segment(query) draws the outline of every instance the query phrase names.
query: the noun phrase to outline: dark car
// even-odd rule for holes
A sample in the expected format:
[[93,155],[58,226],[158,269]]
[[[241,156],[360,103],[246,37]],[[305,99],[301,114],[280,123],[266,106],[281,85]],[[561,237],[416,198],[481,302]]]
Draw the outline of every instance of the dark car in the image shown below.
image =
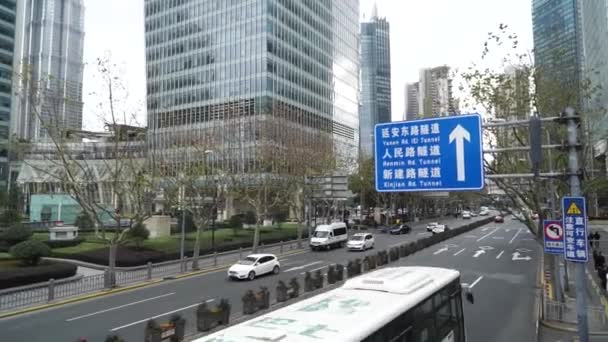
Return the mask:
[[408,226],[404,224],[403,224],[398,227],[391,230],[390,231],[389,233],[393,235],[396,235],[407,234],[411,232],[411,227]]
[[504,219],[503,216],[497,215],[496,217],[495,215],[494,222],[497,223],[504,223]]
[[378,226],[378,231],[381,233],[388,233],[396,227],[392,226],[389,226],[382,225]]

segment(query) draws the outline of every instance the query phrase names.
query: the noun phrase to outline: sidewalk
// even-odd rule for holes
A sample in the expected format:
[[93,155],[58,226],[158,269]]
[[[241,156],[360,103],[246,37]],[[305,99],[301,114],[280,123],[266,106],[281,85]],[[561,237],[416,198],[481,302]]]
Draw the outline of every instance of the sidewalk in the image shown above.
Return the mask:
[[[539,328],[539,333],[538,342],[570,342],[579,341],[577,334],[573,332],[569,332],[561,330],[551,328],[541,325]],[[608,342],[608,336],[595,336],[591,335],[588,339],[592,342]]]

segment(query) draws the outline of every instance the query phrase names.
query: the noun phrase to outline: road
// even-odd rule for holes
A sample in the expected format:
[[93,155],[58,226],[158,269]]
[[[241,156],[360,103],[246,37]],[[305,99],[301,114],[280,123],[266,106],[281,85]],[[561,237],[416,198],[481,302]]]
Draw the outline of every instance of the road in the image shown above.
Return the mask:
[[[101,341],[110,333],[117,333],[127,341],[142,341],[145,322],[152,317],[165,322],[173,312],[181,312],[188,319],[188,331],[195,331],[193,316],[197,305],[203,300],[212,303],[222,298],[230,298],[234,312],[241,312],[241,297],[246,290],[267,286],[275,297],[276,282],[280,279],[286,281],[295,276],[299,278],[301,285],[304,272],[325,268],[332,263],[342,263],[357,256],[361,257],[391,245],[427,236],[423,225],[415,225],[412,233],[404,236],[392,236],[376,233],[376,250],[364,253],[347,251],[342,249],[325,252],[304,252],[281,259],[282,271],[280,275],[262,277],[252,282],[244,281],[228,281],[222,271],[182,279],[163,282],[157,285],[11,318],[0,320],[0,328],[4,340],[45,341],[72,341],[85,336],[91,341]],[[398,263],[452,267],[462,271],[462,282],[475,283],[476,303],[472,306],[467,305],[465,309],[470,341],[502,341],[513,340],[530,341],[529,334],[535,331],[532,311],[538,248],[520,223],[508,221],[495,227],[491,224],[455,238],[410,256]],[[442,222],[454,227],[468,221],[449,219]],[[519,249],[520,255],[513,255]]]

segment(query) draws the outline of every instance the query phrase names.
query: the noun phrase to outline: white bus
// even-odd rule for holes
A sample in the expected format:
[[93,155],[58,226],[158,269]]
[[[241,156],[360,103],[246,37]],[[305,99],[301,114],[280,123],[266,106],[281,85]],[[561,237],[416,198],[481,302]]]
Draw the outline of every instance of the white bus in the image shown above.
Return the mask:
[[[345,282],[343,286],[304,300],[198,339],[194,342],[257,342],[261,341],[292,342],[310,342],[314,341],[345,342],[465,342],[465,336],[461,292],[460,274],[457,270],[429,267],[396,267],[385,268],[356,277]],[[472,300],[472,295],[467,294],[467,299]]]

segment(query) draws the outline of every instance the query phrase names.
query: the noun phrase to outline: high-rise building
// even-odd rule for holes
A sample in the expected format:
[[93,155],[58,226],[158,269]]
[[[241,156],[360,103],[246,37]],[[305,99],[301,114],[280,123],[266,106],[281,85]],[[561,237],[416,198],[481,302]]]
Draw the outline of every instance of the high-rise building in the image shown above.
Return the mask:
[[590,81],[592,86],[599,88],[587,100],[585,104],[585,110],[589,113],[588,117],[591,118],[590,126],[592,127],[593,139],[605,136],[608,131],[608,118],[605,114],[605,110],[608,110],[608,0],[598,0],[594,1],[582,1],[582,19],[584,59],[584,77]]
[[405,115],[404,120],[413,120],[417,119],[420,113],[419,100],[419,81],[414,83],[407,83],[405,87]]
[[450,69],[447,65],[433,68],[420,70],[419,91],[419,102],[420,113],[423,118],[452,115],[456,114],[452,93],[452,80],[450,76]]
[[374,128],[377,123],[391,122],[391,75],[390,52],[390,26],[386,19],[378,17],[377,7],[375,4],[370,21],[361,23],[361,44],[360,48],[361,74],[361,94],[360,127],[360,152],[363,157],[371,157],[374,153]]
[[581,106],[580,95],[581,73],[583,69],[583,42],[580,0],[533,0],[532,9],[535,58],[535,66],[539,69],[538,90],[539,96],[546,98],[551,101],[546,101],[542,98],[538,99],[541,115],[550,115],[543,112],[552,112],[559,109],[546,107],[557,102],[549,99],[550,97],[559,98],[568,98],[570,103],[557,105],[562,106]]
[[[356,165],[359,135],[358,97],[359,93],[358,81],[359,67],[358,55],[359,1],[290,1],[268,0],[232,1],[198,0],[184,1],[145,0],[145,25],[147,77],[148,143],[153,154],[162,151],[186,151],[193,146],[211,142],[216,150],[210,162],[229,172],[252,172],[251,164],[256,158],[256,148],[287,135],[297,137],[305,133],[298,145],[305,147],[313,144],[314,136],[325,135],[341,165]],[[172,168],[180,165],[175,161]]]
[[8,147],[9,149],[12,91],[13,65],[15,41],[16,5],[16,0],[0,0],[0,191],[6,190],[9,170],[9,156]]
[[15,84],[19,87],[18,96],[13,98],[12,118],[11,123],[12,133],[21,139],[36,141],[43,140],[47,135],[47,128],[81,130],[83,106],[82,97],[84,29],[84,9],[83,0],[20,0],[17,7],[16,64],[18,79]]

